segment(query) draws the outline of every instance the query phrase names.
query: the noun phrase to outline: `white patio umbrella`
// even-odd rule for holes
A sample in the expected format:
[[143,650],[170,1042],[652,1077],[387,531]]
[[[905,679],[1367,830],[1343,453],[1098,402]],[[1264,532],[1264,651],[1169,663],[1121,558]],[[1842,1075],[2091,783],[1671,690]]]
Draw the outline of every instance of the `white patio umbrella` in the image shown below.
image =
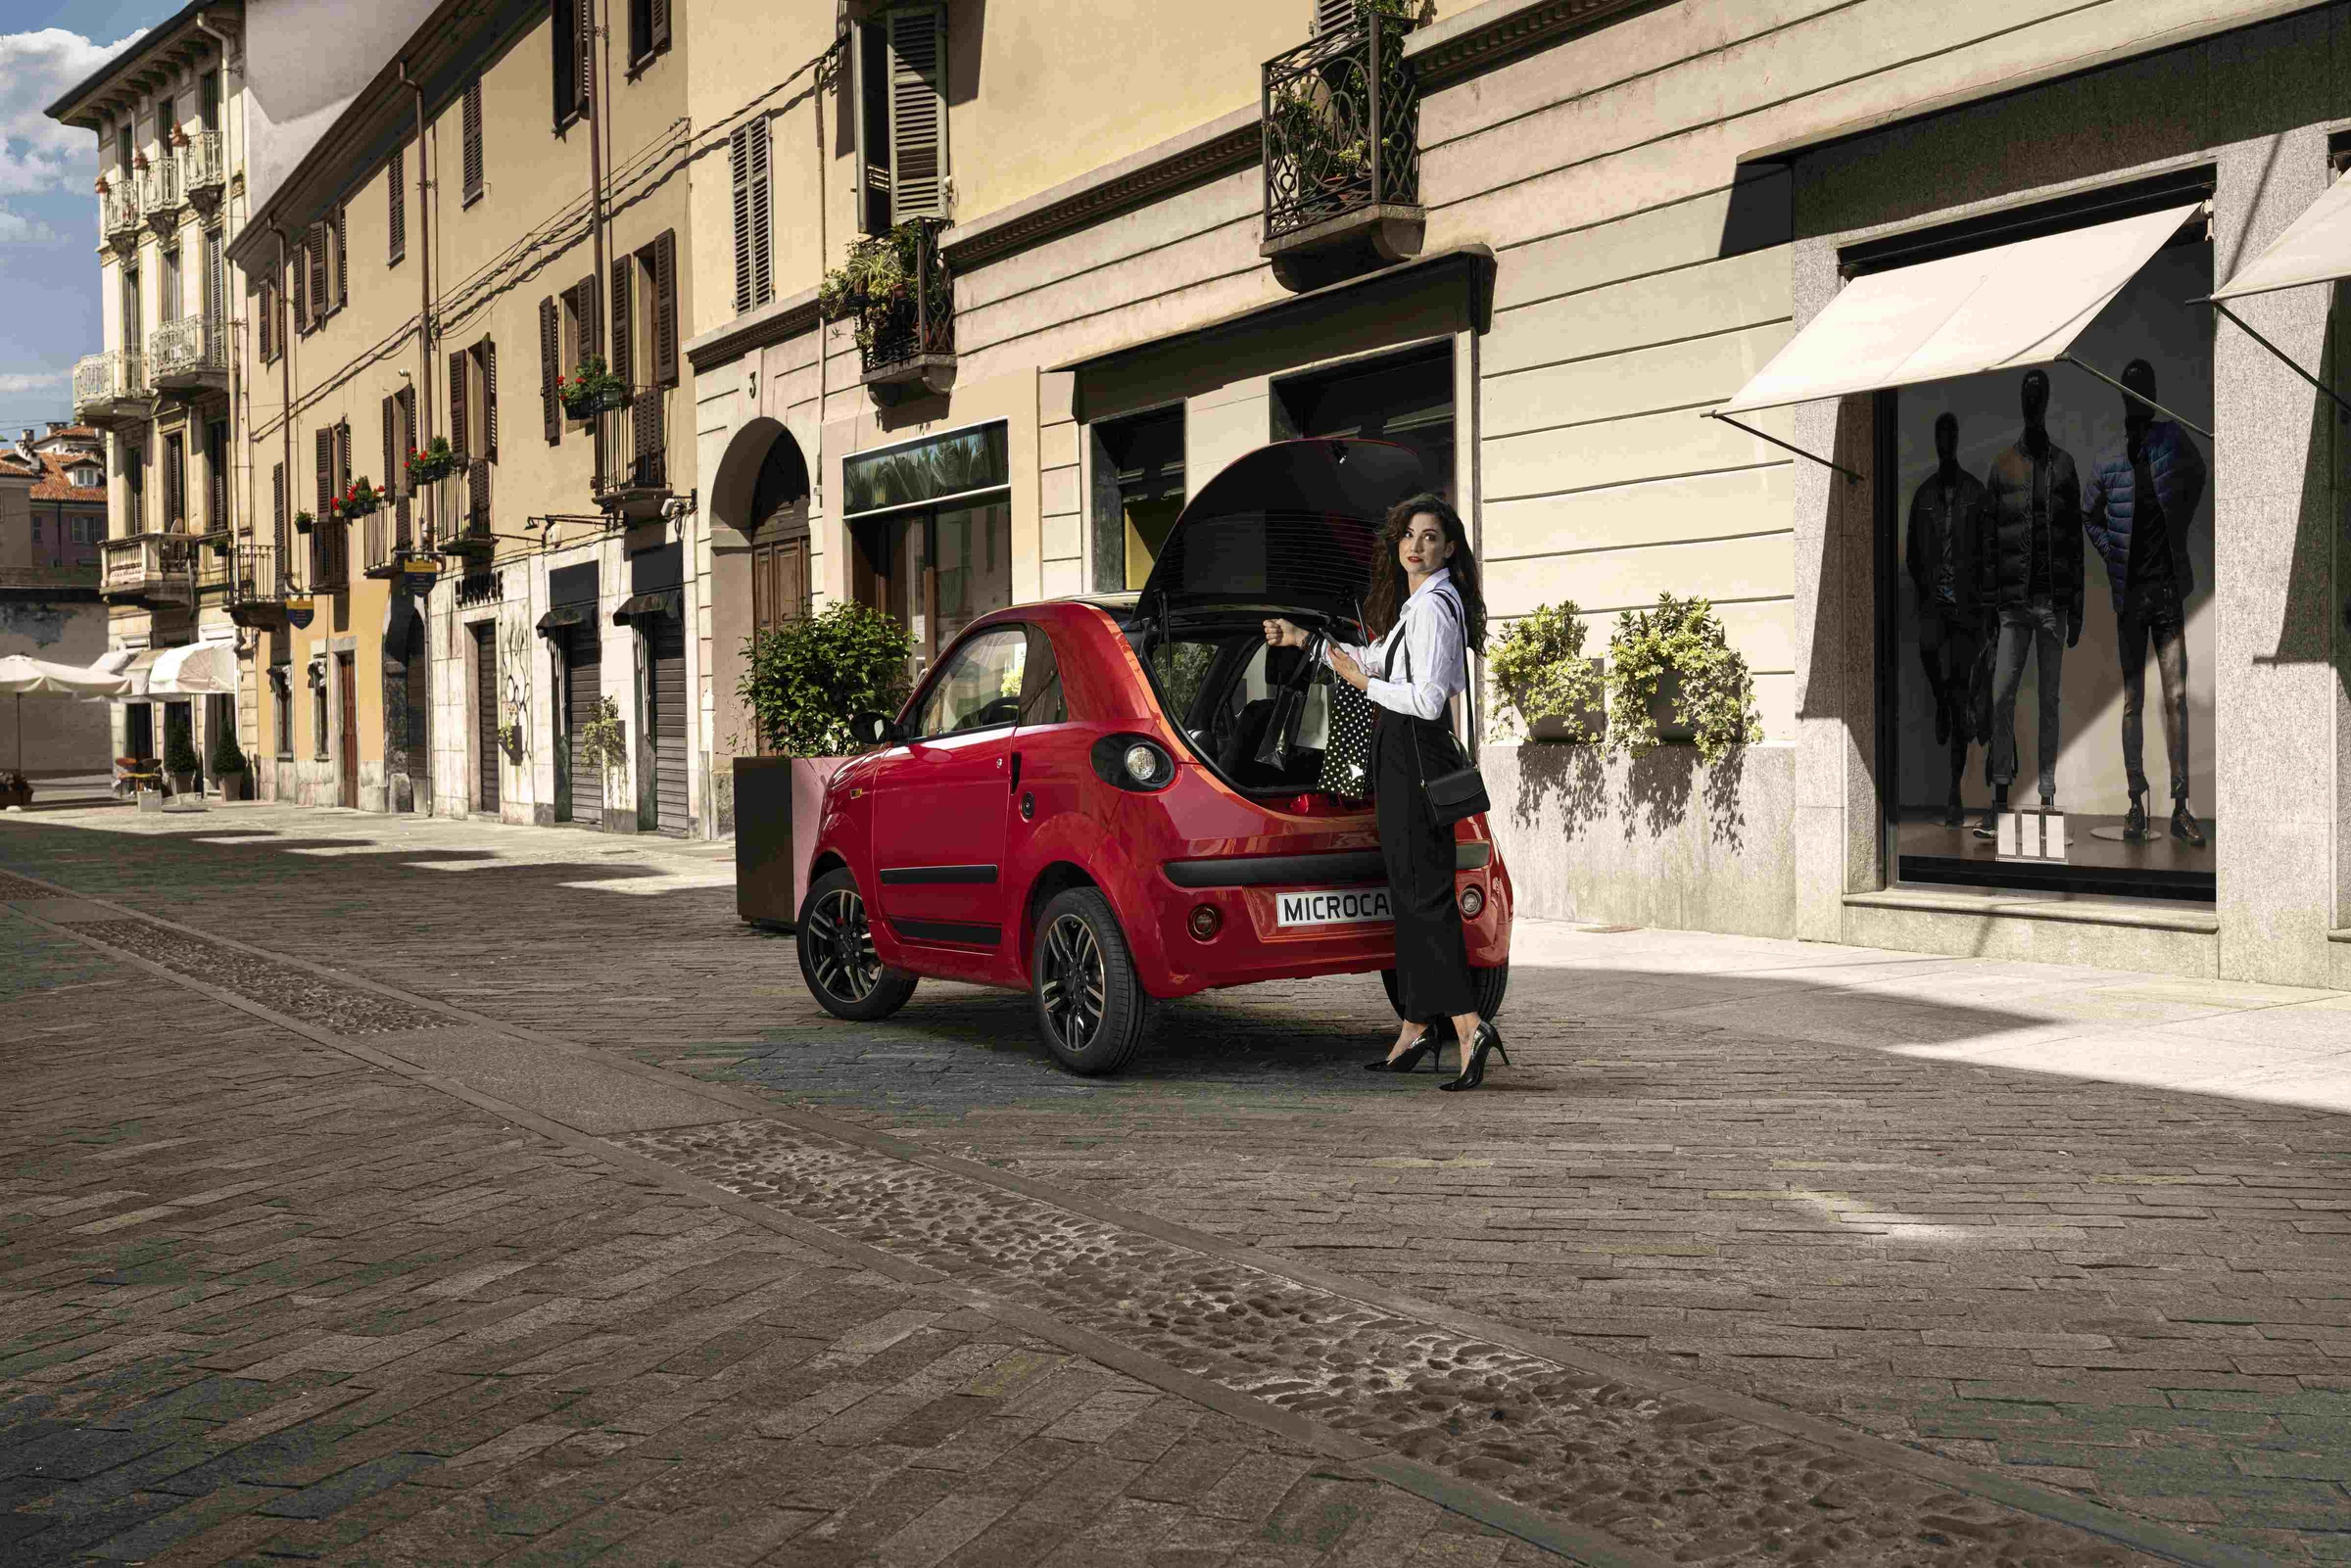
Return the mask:
[[20,654],[0,655],[0,693],[13,693],[16,707],[16,772],[23,769],[22,699],[27,691],[96,699],[127,692],[132,684],[128,677],[93,668],[58,664]]

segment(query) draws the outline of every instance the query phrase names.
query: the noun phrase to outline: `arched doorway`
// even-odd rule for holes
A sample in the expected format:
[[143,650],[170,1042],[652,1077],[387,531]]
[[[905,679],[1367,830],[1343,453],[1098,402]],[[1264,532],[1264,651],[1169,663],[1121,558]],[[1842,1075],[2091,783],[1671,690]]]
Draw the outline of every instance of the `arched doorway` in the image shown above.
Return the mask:
[[732,756],[758,754],[760,740],[740,693],[747,643],[755,634],[810,612],[816,555],[810,529],[810,469],[800,443],[780,421],[762,416],[746,422],[733,436],[711,487],[711,637],[709,663],[712,701],[717,714],[715,773],[724,776]]
[[796,442],[785,431],[771,445],[754,483],[750,511],[751,586],[753,633],[761,633],[807,614],[812,596],[809,514],[810,481]]

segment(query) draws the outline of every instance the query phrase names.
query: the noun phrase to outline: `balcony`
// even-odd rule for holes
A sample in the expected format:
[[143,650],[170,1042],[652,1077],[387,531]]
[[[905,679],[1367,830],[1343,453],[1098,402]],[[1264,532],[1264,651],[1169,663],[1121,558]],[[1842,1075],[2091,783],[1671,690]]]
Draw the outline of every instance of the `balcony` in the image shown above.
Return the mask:
[[190,138],[188,145],[178,150],[179,179],[183,196],[208,214],[216,208],[226,185],[227,175],[224,142],[220,131],[199,131]]
[[141,354],[135,350],[118,350],[82,356],[73,370],[73,401],[76,417],[89,424],[100,425],[147,417],[149,393]]
[[275,546],[244,541],[236,544],[230,556],[231,572],[226,597],[227,611],[233,623],[241,627],[273,628],[284,625],[286,601],[292,589],[283,576],[281,558]]
[[491,530],[492,465],[485,458],[468,461],[461,471],[439,483],[435,488],[447,497],[436,500],[435,534],[440,554],[464,560],[469,568],[485,563],[495,551],[496,542]]
[[142,219],[159,235],[167,238],[176,230],[183,202],[180,165],[175,152],[167,148],[138,177]]
[[193,541],[187,535],[151,533],[102,542],[100,594],[106,600],[143,604],[153,607],[188,605],[191,594],[190,551]]
[[233,537],[225,528],[192,537],[189,543],[195,577],[195,587],[199,595],[220,595],[233,586],[236,563],[232,556]]
[[150,333],[147,365],[148,375],[157,389],[176,391],[225,390],[227,378],[225,334],[216,322],[199,314],[168,322]]
[[923,392],[942,395],[953,385],[955,364],[953,282],[938,252],[938,234],[946,220],[921,217],[900,225],[894,232],[862,243],[868,246],[896,248],[899,264],[911,282],[892,297],[874,301],[859,310],[857,333],[863,368],[861,380],[884,404]]
[[407,559],[419,551],[414,529],[415,503],[408,495],[386,493],[382,505],[360,520],[362,574],[373,579],[396,579],[404,573]]
[[142,223],[142,207],[138,185],[142,176],[136,171],[122,170],[115,174],[109,187],[100,197],[100,229],[109,244],[121,251],[135,250]]
[[593,491],[597,504],[607,513],[631,519],[654,518],[671,496],[665,456],[668,439],[670,388],[657,387],[637,390],[623,405],[597,413],[597,448]]
[[1372,0],[1357,8],[1354,24],[1330,29],[1266,63],[1263,69],[1264,237],[1260,249],[1286,287],[1308,289],[1367,268],[1408,260],[1420,251],[1425,224],[1418,184],[1418,91],[1403,48],[1412,24]]

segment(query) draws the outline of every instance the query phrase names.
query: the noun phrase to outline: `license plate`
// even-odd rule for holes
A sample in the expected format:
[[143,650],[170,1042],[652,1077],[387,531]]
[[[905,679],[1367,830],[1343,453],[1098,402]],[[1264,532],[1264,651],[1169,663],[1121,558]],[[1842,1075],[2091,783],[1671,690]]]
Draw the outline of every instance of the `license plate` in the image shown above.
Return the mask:
[[1284,927],[1357,924],[1390,924],[1393,920],[1388,888],[1382,887],[1286,892],[1277,894],[1277,925]]

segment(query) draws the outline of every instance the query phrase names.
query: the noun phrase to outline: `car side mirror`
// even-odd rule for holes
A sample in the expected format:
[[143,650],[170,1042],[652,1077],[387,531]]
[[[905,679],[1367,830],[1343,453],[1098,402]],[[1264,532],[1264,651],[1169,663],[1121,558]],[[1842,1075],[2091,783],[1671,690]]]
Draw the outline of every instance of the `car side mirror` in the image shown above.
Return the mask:
[[902,738],[902,734],[897,724],[889,715],[874,710],[861,710],[852,715],[848,722],[848,729],[852,738],[861,744],[869,746],[888,745]]

